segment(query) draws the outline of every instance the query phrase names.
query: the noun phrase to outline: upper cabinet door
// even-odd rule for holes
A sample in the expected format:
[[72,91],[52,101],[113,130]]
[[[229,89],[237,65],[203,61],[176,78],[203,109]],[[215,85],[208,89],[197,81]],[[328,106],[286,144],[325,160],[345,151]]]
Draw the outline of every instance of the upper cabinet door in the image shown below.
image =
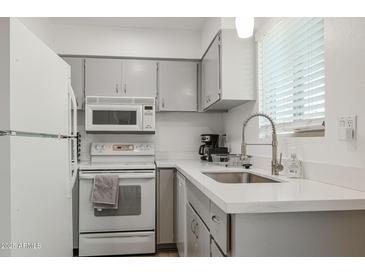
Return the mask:
[[159,63],[158,102],[160,111],[197,111],[198,77],[198,62],[178,61],[161,61]]
[[221,53],[220,34],[218,34],[208,49],[202,60],[202,103],[203,109],[205,109],[220,99],[221,85],[221,72],[220,74],[221,66]]
[[133,97],[156,97],[157,89],[157,62],[148,60],[123,60],[123,84],[122,91],[124,96]]
[[82,110],[80,109],[84,109],[84,86],[83,88],[84,82],[84,58],[63,57],[65,58],[63,58],[71,67],[71,84],[74,91],[77,103],[77,109]]
[[86,96],[122,96],[123,94],[121,79],[122,77],[122,60],[116,59],[86,58],[85,61],[85,92]]

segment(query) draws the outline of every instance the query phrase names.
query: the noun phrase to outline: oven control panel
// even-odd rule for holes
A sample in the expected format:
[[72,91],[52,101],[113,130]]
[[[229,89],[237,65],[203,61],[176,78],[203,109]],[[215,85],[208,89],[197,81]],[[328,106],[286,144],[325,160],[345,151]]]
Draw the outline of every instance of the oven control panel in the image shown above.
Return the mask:
[[148,155],[153,155],[154,153],[154,144],[152,143],[92,143],[91,146],[91,155],[139,155],[143,154]]

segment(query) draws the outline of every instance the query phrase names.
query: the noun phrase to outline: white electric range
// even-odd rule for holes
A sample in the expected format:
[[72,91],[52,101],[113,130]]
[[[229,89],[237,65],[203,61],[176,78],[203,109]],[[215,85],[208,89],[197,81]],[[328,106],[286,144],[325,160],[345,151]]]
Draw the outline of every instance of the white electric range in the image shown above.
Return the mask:
[[[91,162],[86,165],[81,165],[79,170],[79,256],[122,255],[155,253],[155,187],[156,181],[154,144],[150,143],[92,143],[91,148]],[[90,199],[94,177],[99,174],[108,174],[119,175],[119,196],[118,209],[95,209]]]

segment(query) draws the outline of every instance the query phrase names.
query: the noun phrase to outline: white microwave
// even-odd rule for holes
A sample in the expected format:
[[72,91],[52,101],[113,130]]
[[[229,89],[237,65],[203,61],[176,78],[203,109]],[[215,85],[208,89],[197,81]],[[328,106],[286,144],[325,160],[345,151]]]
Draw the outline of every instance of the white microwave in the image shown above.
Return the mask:
[[85,115],[85,128],[86,132],[95,133],[133,133],[131,134],[147,133],[151,134],[155,133],[155,98],[140,97],[136,98],[126,97],[115,97],[93,96],[86,96]]

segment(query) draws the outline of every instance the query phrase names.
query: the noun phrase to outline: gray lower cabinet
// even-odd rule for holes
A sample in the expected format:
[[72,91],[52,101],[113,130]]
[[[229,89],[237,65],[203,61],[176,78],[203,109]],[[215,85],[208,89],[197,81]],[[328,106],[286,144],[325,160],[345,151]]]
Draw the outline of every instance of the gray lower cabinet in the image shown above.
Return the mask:
[[64,57],[63,59],[70,65],[71,69],[71,84],[74,91],[77,103],[77,109],[82,110],[80,109],[84,109],[85,98],[84,95],[84,58],[68,57]]
[[186,61],[159,61],[158,86],[158,107],[159,111],[189,111],[196,112],[198,108],[198,62]]
[[212,202],[210,204],[210,221],[209,226],[211,235],[215,242],[220,248],[224,254],[227,254],[229,250],[230,246],[229,240],[230,228],[230,220],[229,215],[224,212],[217,206]]
[[193,209],[189,203],[186,209],[187,210],[186,214],[187,218],[186,228],[187,232],[187,257],[210,257],[210,235],[209,231],[203,222]]
[[[194,252],[201,249],[206,250],[206,240],[208,242],[210,255],[213,247],[214,254],[217,255],[215,251],[219,250],[224,256],[230,254],[230,216],[224,212],[206,196],[193,184],[186,179],[187,204],[189,204],[189,208],[194,211],[191,213],[187,208],[187,221],[186,226],[188,238],[187,243],[188,241],[188,256],[196,256]],[[194,241],[193,235],[197,233],[196,224],[197,222],[203,231],[197,234],[204,234],[202,241],[196,240]],[[189,219],[189,214],[194,216],[195,220]],[[195,247],[195,245],[204,245],[201,247]],[[206,231],[208,235],[208,240],[206,238]],[[218,248],[216,250],[214,245]],[[190,245],[190,252],[189,250]]]
[[158,169],[157,180],[157,244],[161,245],[174,244],[174,188],[174,183],[175,169]]
[[211,238],[210,243],[210,253],[211,257],[225,257],[224,255],[213,238]]
[[187,247],[186,242],[186,179],[181,173],[177,171],[175,180],[174,185],[174,240],[180,257],[185,257],[187,252],[186,251]]

